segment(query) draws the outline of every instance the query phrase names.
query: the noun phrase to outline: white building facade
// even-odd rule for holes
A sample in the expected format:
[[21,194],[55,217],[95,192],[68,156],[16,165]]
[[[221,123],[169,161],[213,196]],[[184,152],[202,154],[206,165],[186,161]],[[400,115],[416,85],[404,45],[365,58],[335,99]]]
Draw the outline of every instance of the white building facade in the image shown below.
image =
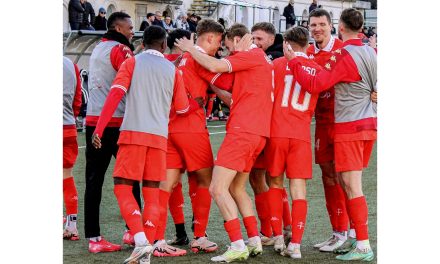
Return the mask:
[[[272,22],[280,33],[285,30],[285,19],[282,15],[284,8],[288,3],[288,0],[277,1],[271,0],[171,0],[155,0],[151,1],[127,0],[88,0],[92,5],[97,13],[100,7],[107,9],[107,16],[116,11],[123,11],[127,13],[132,17],[135,29],[138,30],[141,23],[145,17],[147,12],[164,11],[168,11],[172,18],[176,19],[178,15],[189,11],[194,12],[192,6],[196,4],[199,6],[211,6],[209,13],[200,13],[203,18],[207,16],[216,20],[220,17],[225,18],[228,27],[235,22],[242,23],[249,27],[258,22]],[[318,5],[330,12],[334,24],[336,24],[343,9],[354,7],[362,9],[370,9],[370,3],[363,1],[347,0],[343,1],[339,0],[318,0]],[[309,14],[308,9],[313,0],[294,0],[294,7],[295,13],[298,21],[307,20]],[[68,6],[69,0],[63,0],[63,31],[69,31],[68,16]]]

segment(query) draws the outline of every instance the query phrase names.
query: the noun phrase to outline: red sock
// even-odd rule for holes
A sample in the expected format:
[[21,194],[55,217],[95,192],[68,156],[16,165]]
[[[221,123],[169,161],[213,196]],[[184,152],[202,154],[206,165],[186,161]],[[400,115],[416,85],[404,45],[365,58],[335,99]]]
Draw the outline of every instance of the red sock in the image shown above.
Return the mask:
[[332,231],[337,229],[337,221],[335,209],[336,205],[336,201],[337,193],[336,195],[337,190],[335,185],[325,185],[324,183],[324,189],[326,204],[326,206],[330,221],[332,227]]
[[70,177],[63,180],[63,193],[65,206],[67,215],[73,214],[77,214],[78,212],[78,200],[77,191],[73,177]]
[[335,210],[336,226],[335,230],[339,232],[344,232],[348,231],[348,226],[349,220],[346,203],[344,191],[341,185],[337,184],[335,186],[336,190],[335,195],[336,193],[335,200]]
[[272,235],[272,230],[270,218],[270,213],[268,197],[269,196],[269,192],[263,192],[265,193],[256,194],[255,197],[255,202],[257,214],[260,221],[260,229],[261,233],[267,237],[271,237]]
[[209,117],[212,111],[213,107],[214,100],[211,100],[211,98],[208,99],[208,104],[206,113],[206,117]]
[[184,199],[182,189],[182,184],[180,181],[173,190],[169,198],[169,209],[174,222],[174,224],[180,224],[185,222],[183,209],[184,205]]
[[156,230],[155,240],[161,240],[165,239],[165,235],[168,213],[167,215],[168,210],[167,205],[168,205],[168,201],[170,197],[170,193],[166,191],[160,189],[159,194],[159,210],[160,214],[158,224]]
[[247,216],[249,217],[244,217],[243,220],[244,225],[247,232],[248,238],[259,236],[258,229],[258,225],[257,220],[255,216]]
[[195,175],[188,175],[188,183],[189,187],[188,190],[191,202],[193,212],[195,211],[194,200],[195,196],[196,198],[197,186],[197,179]]
[[226,221],[224,224],[225,229],[228,234],[229,237],[231,242],[234,242],[243,239],[242,236],[240,224],[238,217],[229,221]]
[[369,239],[368,238],[368,206],[366,201],[365,196],[362,196],[349,200],[348,205],[350,217],[354,223],[355,227],[354,228],[356,232],[356,239],[360,241]]
[[291,217],[289,201],[287,193],[285,188],[283,188],[283,197],[282,195],[283,203],[283,224],[284,228],[291,226]]
[[157,227],[159,224],[160,213],[159,204],[160,189],[156,188],[142,187],[142,191],[144,200],[144,208],[142,218],[145,233],[149,242],[153,243],[155,238]]
[[281,220],[283,216],[283,203],[282,201],[283,189],[275,188],[270,188],[268,192],[268,197],[267,197],[269,205],[270,215],[271,216],[270,221],[274,236],[276,236],[283,235],[282,228],[282,224]]
[[304,232],[307,214],[307,201],[302,199],[297,199],[299,200],[293,200],[292,203],[292,235],[291,242],[297,244],[301,244],[302,237]]
[[194,237],[204,237],[208,223],[211,204],[211,197],[208,188],[204,187],[198,187],[196,194],[197,199],[194,199],[194,209],[195,207],[194,214]]
[[115,184],[114,187],[114,193],[118,202],[121,214],[127,225],[133,235],[140,232],[144,231],[142,224],[142,221],[140,209],[132,193],[132,186],[128,185],[120,184]]
[[354,223],[352,218],[351,217],[350,209],[349,204],[349,199],[345,191],[344,190],[344,194],[345,200],[346,208],[348,215],[350,227],[350,229],[355,229],[355,223]]

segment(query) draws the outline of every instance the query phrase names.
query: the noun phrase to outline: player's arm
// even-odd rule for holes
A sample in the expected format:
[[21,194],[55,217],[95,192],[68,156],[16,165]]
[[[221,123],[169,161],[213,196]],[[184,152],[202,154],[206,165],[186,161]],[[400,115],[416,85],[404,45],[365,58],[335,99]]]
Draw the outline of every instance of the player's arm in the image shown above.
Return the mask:
[[101,142],[100,137],[102,136],[103,132],[122,99],[129,89],[135,65],[135,58],[131,58],[121,65],[120,69],[117,74],[113,82],[108,95],[105,102],[92,137],[92,142],[96,149],[101,147]]
[[110,60],[113,67],[117,72],[125,60],[130,58],[133,57],[133,53],[129,47],[123,44],[120,44],[113,47],[110,54]]
[[223,101],[229,108],[232,100],[232,94],[226,90],[220,89],[214,85],[212,84],[210,84],[210,88],[215,92],[222,102]]
[[203,107],[204,101],[203,103],[203,98],[195,98],[197,99],[188,98],[184,84],[183,79],[180,73],[177,70],[175,74],[174,90],[173,94],[172,103],[174,106],[175,112],[179,115],[186,116],[197,110],[201,107]]
[[74,64],[76,80],[77,80],[76,83],[75,94],[73,102],[73,109],[75,119],[78,115],[79,115],[81,107],[82,101],[82,91],[80,74],[79,70],[76,64]]
[[333,53],[333,55],[324,65],[323,69],[319,71],[314,75],[307,71],[307,65],[305,65],[295,56],[293,51],[288,49],[287,44],[284,44],[284,52],[287,59],[289,60],[288,65],[292,72],[296,80],[301,86],[305,90],[310,93],[319,93],[332,87],[339,82],[355,82],[361,80],[358,70],[355,63],[352,58],[345,49],[340,49],[340,53]]

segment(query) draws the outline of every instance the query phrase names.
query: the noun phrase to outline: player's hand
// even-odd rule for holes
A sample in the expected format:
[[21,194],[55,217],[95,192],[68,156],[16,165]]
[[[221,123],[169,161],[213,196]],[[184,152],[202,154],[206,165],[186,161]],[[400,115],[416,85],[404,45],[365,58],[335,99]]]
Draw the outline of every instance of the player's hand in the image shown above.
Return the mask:
[[375,92],[373,91],[370,96],[372,102],[377,103],[377,92]]
[[197,97],[193,99],[198,103],[198,104],[201,108],[205,106],[205,103],[203,97]]
[[185,37],[180,39],[176,39],[175,43],[175,47],[176,46],[182,50],[182,51],[186,52],[190,50],[194,45],[194,33],[192,33],[190,39],[188,39]]
[[292,59],[296,58],[296,56],[292,48],[288,42],[284,41],[283,44],[283,49],[284,55],[288,61],[292,60]]
[[373,48],[376,49],[377,47],[377,41],[376,34],[375,34],[369,38],[369,40],[368,45]]
[[234,50],[238,52],[239,51],[248,51],[253,43],[253,38],[251,34],[247,33],[238,41],[237,42],[234,38]]
[[183,54],[181,54],[173,63],[175,67],[178,67],[183,57]]
[[102,147],[101,140],[99,136],[100,135],[94,134],[92,136],[92,143],[94,147],[98,149]]

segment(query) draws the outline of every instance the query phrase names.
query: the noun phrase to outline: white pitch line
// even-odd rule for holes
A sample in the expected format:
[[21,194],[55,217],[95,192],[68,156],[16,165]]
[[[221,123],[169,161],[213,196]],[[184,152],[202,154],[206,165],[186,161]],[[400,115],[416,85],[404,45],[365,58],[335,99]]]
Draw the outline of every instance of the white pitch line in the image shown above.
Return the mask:
[[219,132],[213,132],[209,133],[209,135],[222,134],[226,133],[226,131],[221,131]]
[[225,127],[225,125],[219,125],[215,126],[206,126],[209,128],[214,128]]
[[82,149],[87,147],[86,146],[79,146],[78,149]]

